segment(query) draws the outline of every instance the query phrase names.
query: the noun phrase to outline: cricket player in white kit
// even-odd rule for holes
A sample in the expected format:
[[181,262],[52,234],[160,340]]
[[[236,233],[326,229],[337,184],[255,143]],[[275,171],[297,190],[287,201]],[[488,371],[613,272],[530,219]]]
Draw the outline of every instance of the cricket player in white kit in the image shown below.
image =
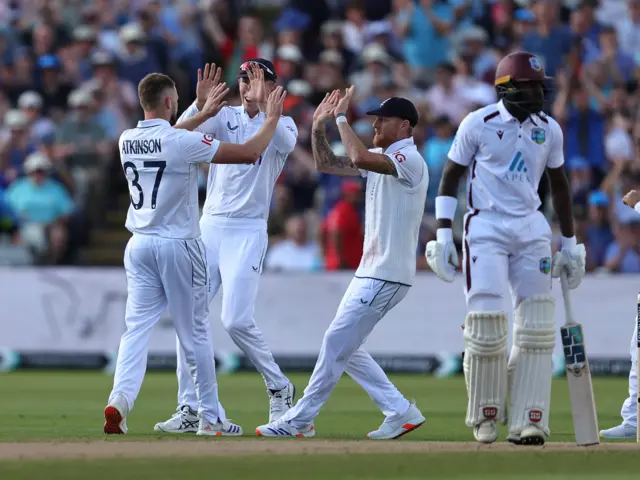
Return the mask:
[[[294,149],[297,139],[297,129],[291,117],[281,116],[273,138],[254,165],[218,165],[209,167],[207,194],[200,226],[207,253],[211,282],[210,301],[214,298],[222,284],[223,290],[221,321],[234,342],[252,362],[265,381],[270,404],[269,421],[275,421],[291,407],[295,394],[295,388],[277,365],[254,319],[254,306],[268,243],[267,222],[274,185],[283,168],[289,153]],[[222,108],[219,113],[202,124],[198,130],[220,140],[233,143],[241,143],[252,137],[266,120],[265,114],[266,96],[275,88],[276,76],[273,63],[258,57],[241,65],[238,80],[242,106]],[[196,389],[187,367],[183,350],[178,341],[178,407],[175,414],[167,421],[156,424],[155,430],[176,433],[194,432]],[[206,65],[197,87],[198,99],[181,115],[180,122],[197,114],[210,90],[216,86],[221,70]]]
[[124,256],[128,295],[125,314],[126,330],[121,339],[113,387],[105,413],[104,433],[122,434],[127,432],[126,419],[139,393],[145,373],[150,333],[165,308],[169,308],[178,337],[186,358],[189,373],[196,386],[199,418],[198,435],[242,435],[242,429],[228,421],[219,403],[208,313],[209,276],[205,248],[200,238],[198,199],[198,163],[255,163],[272,138],[280,116],[285,93],[280,87],[271,94],[267,107],[267,119],[254,137],[243,145],[224,143],[205,134],[188,131],[217,113],[228,90],[223,83],[211,91],[201,112],[196,117],[173,128],[169,122],[176,120],[178,97],[173,80],[163,74],[149,74],[139,84],[139,98],[146,117],[136,128],[124,131],[119,141],[123,170],[128,182],[131,202],[125,227],[134,234],[127,245]]
[[[431,269],[444,281],[453,281],[458,260],[451,229],[457,203],[456,196],[459,180],[467,172],[468,211],[464,220],[463,267],[466,283],[467,314],[464,327],[464,370],[468,393],[466,424],[472,427],[476,441],[492,444],[498,437],[497,423],[506,421],[507,389],[510,395],[508,440],[516,444],[541,445],[549,434],[549,416],[552,370],[552,356],[556,335],[554,299],[551,293],[552,278],[566,271],[570,288],[575,289],[581,282],[585,269],[585,247],[575,243],[570,190],[564,169],[563,134],[558,122],[543,114],[545,72],[539,58],[527,52],[515,52],[502,59],[497,68],[495,84],[500,101],[468,114],[460,125],[444,169],[436,202],[437,240],[427,243],[426,256]],[[539,208],[541,203],[538,193],[539,182],[546,169],[550,181],[554,204],[562,235],[562,247],[551,263],[551,229]],[[513,345],[507,364],[507,316],[503,308],[503,294],[508,283],[515,311]]]
[[[279,420],[256,428],[257,435],[272,437],[311,437],[315,435],[313,421],[345,371],[364,388],[386,417],[380,428],[368,434],[369,439],[388,439],[397,438],[419,427],[426,420],[418,408],[407,400],[389,380],[382,369],[364,349],[363,344],[378,322],[405,297],[414,279],[416,268],[415,252],[427,194],[428,174],[426,163],[415,146],[411,131],[418,121],[418,113],[411,101],[401,98],[389,98],[378,109],[366,113],[377,117],[373,125],[375,132],[373,143],[377,148],[368,151],[349,125],[345,114],[354,91],[353,85],[341,99],[339,90],[328,94],[315,112],[312,134],[312,149],[318,171],[338,175],[366,176],[365,235],[362,259],[353,279],[323,340],[318,360],[302,399]],[[348,157],[336,157],[329,146],[324,125],[334,114]]]
[[[638,387],[637,370],[637,319],[634,319],[634,330],[630,347],[631,366],[628,384],[629,397],[623,403],[621,410],[622,422],[621,424],[605,430],[600,430],[600,437],[608,439],[613,439],[636,438],[637,418],[637,391]],[[623,197],[623,202],[640,214],[640,192],[635,190],[631,190]]]

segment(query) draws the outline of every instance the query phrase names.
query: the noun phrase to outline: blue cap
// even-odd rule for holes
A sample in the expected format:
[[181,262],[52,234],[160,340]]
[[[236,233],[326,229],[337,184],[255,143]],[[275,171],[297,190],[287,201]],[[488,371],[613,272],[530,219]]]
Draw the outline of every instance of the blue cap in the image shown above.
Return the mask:
[[589,205],[596,206],[601,206],[605,207],[609,205],[609,201],[608,196],[604,192],[598,191],[594,191],[589,194],[588,201]]
[[278,31],[289,30],[301,31],[306,29],[311,22],[311,17],[302,11],[292,8],[287,8],[281,12],[281,14],[274,24],[274,28]]
[[525,9],[517,9],[514,15],[514,19],[517,21],[530,22],[535,22],[536,20],[536,16],[531,10]]
[[37,64],[38,68],[43,69],[58,68],[60,67],[60,63],[57,56],[50,54],[39,57]]
[[569,170],[584,169],[589,169],[590,165],[587,161],[587,160],[582,157],[578,156],[575,156],[570,158],[567,162],[567,167]]

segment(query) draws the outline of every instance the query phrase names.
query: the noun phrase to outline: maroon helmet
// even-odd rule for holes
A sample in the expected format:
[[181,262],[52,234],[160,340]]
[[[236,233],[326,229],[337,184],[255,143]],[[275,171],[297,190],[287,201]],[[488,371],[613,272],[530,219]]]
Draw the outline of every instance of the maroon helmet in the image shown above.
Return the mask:
[[495,76],[495,85],[498,97],[502,99],[505,105],[525,110],[528,114],[536,114],[542,110],[544,101],[545,81],[551,78],[546,76],[541,60],[534,54],[524,51],[518,51],[505,56],[498,64]]

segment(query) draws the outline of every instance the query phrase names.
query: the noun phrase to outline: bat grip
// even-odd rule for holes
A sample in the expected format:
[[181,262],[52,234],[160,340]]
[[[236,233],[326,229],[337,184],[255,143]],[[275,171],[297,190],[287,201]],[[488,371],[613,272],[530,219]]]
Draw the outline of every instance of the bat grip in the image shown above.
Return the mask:
[[560,276],[560,280],[565,311],[566,323],[574,323],[574,319],[573,315],[568,283],[567,276],[566,272],[562,272]]

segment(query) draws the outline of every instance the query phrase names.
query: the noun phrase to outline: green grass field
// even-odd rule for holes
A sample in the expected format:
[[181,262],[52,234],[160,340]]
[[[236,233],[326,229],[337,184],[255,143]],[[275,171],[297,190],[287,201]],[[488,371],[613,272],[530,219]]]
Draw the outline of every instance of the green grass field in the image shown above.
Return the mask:
[[[466,443],[473,440],[470,429],[464,425],[466,398],[463,378],[443,379],[414,375],[395,375],[391,378],[406,396],[416,400],[428,421],[423,427],[397,441],[380,443],[363,440],[366,433],[379,425],[383,417],[363,391],[349,378],[343,378],[315,423],[319,439],[256,439],[254,427],[267,421],[268,402],[261,378],[255,374],[241,374],[219,378],[221,398],[229,417],[245,429],[245,437],[238,439],[203,439],[193,436],[163,436],[153,432],[153,424],[169,417],[175,408],[176,380],[172,373],[149,373],[136,404],[128,419],[129,435],[104,438],[102,413],[112,384],[112,377],[100,373],[60,372],[21,372],[0,375],[0,407],[3,414],[0,433],[0,479],[100,479],[113,478],[195,479],[221,472],[228,478],[395,479],[431,478],[506,479],[562,478],[613,479],[639,478],[637,449],[611,450],[604,445],[593,449],[573,449],[513,447],[485,448]],[[600,427],[605,428],[619,423],[620,404],[627,394],[625,378],[596,378],[595,387]],[[565,380],[556,380],[553,387],[551,442],[574,442],[567,386]],[[36,452],[53,446],[34,442],[80,442],[73,445],[57,445],[71,452],[89,445],[99,452],[75,460],[44,452],[40,460]],[[124,445],[127,450],[135,451],[138,446],[152,442],[157,451],[153,458],[131,455],[113,458],[102,452]],[[2,452],[10,441],[24,443],[10,447],[30,458],[19,460]],[[309,375],[293,375],[292,379],[301,394]],[[440,442],[459,442],[460,448],[450,448]],[[220,449],[234,449],[231,455]]]

